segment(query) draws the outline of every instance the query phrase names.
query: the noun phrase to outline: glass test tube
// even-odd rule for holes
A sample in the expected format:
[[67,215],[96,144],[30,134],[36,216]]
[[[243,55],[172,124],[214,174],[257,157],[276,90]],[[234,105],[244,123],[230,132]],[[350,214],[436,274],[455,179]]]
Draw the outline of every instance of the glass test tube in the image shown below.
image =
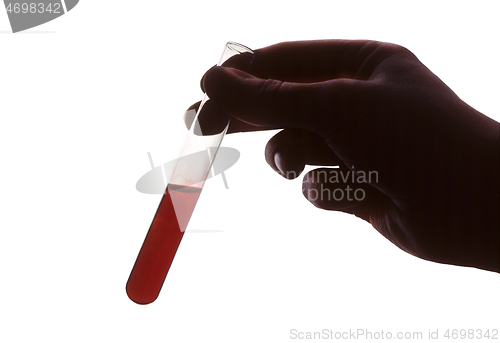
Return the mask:
[[[148,304],[156,300],[163,284],[201,192],[205,181],[209,173],[223,138],[229,126],[229,121],[221,132],[217,134],[204,135],[198,117],[209,96],[205,94],[186,138],[174,170],[137,258],[128,280],[126,287],[127,294],[131,300],[139,304]],[[222,65],[226,60],[235,55],[245,53],[253,55],[252,50],[238,43],[228,42],[217,65]]]

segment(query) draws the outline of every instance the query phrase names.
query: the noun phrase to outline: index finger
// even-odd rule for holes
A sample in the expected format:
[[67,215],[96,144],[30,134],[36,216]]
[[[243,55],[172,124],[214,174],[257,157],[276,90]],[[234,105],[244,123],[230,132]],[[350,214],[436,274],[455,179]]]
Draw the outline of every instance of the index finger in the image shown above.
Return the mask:
[[222,66],[238,69],[260,78],[267,79],[274,79],[289,82],[307,83],[324,81],[337,78],[367,79],[371,68],[364,68],[373,52],[380,48],[391,44],[367,40],[316,40],[314,41],[306,41],[284,42],[255,50],[252,63],[248,63],[248,59],[244,56],[238,55],[234,56],[225,62]]

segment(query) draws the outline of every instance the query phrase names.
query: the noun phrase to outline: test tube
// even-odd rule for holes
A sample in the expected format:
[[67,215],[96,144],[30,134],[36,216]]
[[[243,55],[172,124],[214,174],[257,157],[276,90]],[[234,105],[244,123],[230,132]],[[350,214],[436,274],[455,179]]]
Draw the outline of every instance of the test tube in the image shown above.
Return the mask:
[[[184,142],[184,144],[171,177],[129,277],[126,287],[127,296],[133,301],[139,304],[148,304],[154,302],[158,296],[188,224],[211,168],[223,138],[229,126],[229,121],[220,133],[212,134],[204,134],[198,118],[209,96],[205,94]],[[253,58],[253,50],[234,42],[227,42],[217,65],[221,65],[232,56],[240,54],[249,54],[249,64]]]

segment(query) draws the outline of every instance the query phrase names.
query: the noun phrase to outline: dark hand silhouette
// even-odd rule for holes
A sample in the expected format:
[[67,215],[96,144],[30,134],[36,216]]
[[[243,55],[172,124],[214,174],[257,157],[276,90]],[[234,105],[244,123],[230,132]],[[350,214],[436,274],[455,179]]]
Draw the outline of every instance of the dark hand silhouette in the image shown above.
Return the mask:
[[403,250],[421,258],[442,263],[473,267],[500,272],[500,185],[499,123],[473,109],[464,102],[409,51],[401,46],[373,41],[350,41],[334,40],[281,43],[255,51],[253,62],[249,64],[246,56],[234,56],[221,67],[211,68],[202,78],[202,88],[210,98],[200,116],[201,126],[214,131],[230,117],[229,133],[284,128],[268,142],[265,153],[266,160],[275,171],[289,179],[299,176],[305,164],[340,166],[336,169],[319,168],[306,174],[303,180],[303,195],[318,208],[347,212],[368,221],[384,236]]

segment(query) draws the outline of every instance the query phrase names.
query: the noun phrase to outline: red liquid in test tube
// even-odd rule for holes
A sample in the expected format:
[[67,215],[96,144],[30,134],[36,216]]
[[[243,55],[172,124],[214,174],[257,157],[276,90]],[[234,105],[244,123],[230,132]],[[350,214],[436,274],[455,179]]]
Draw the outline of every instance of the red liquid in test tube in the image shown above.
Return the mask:
[[138,256],[132,270],[126,286],[127,294],[131,300],[139,304],[148,304],[156,300],[158,296],[166,276],[169,270],[190,218],[201,192],[202,188],[186,187],[180,187],[173,185],[169,185],[162,199]]

